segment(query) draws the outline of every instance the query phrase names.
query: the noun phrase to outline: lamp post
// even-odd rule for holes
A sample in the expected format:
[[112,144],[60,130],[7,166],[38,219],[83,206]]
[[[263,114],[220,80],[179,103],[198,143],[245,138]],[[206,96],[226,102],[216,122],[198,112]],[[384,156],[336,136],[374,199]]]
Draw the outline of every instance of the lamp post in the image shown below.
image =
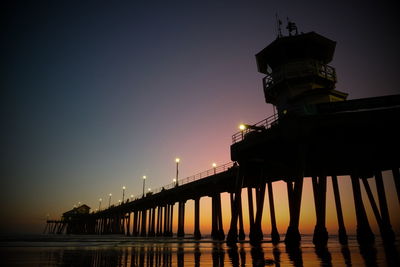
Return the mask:
[[214,172],[214,176],[216,174],[216,170],[217,164],[216,163],[212,163],[212,165]]
[[98,210],[100,211],[101,207],[102,198],[100,198],[99,201],[99,206]]
[[176,187],[176,182],[177,182],[176,178],[173,178],[174,187],[175,185]]
[[109,203],[108,207],[110,208],[111,200],[112,194],[110,192],[109,197]]
[[180,185],[178,184],[179,170],[179,166],[180,158],[176,158],[175,160],[176,164],[176,182],[175,186],[176,186]]
[[147,177],[145,176],[143,176],[143,198],[145,195],[145,191],[144,193],[145,189],[145,181]]
[[126,187],[124,186],[122,187],[123,191],[122,202],[124,202],[124,196]]

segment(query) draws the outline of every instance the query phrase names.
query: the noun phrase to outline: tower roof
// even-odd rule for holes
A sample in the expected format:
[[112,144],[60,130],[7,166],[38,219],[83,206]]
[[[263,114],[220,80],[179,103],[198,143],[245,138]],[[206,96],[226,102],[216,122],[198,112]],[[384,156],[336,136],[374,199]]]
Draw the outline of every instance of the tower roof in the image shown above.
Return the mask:
[[310,32],[308,33],[278,38],[261,51],[256,54],[257,67],[259,72],[267,74],[268,65],[273,69],[279,65],[298,60],[307,59],[312,59],[320,61],[326,64],[332,60],[336,44],[336,42],[329,39],[314,32]]

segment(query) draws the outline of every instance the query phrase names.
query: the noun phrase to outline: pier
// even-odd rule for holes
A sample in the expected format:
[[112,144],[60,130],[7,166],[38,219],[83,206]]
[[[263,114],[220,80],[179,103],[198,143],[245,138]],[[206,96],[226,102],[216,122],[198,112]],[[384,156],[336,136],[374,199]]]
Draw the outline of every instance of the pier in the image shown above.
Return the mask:
[[[290,219],[284,241],[287,246],[297,246],[301,241],[299,223],[304,179],[311,179],[312,183],[316,222],[313,239],[315,246],[326,246],[329,235],[326,228],[326,202],[327,180],[331,179],[336,209],[338,229],[339,243],[347,244],[347,237],[338,183],[340,179],[351,178],[352,194],[356,215],[358,241],[363,244],[375,242],[365,207],[366,203],[361,194],[361,187],[365,189],[383,240],[388,243],[394,242],[395,236],[391,223],[382,175],[382,171],[391,171],[400,204],[400,141],[400,95],[396,95],[347,100],[347,93],[334,89],[337,79],[335,69],[327,64],[332,60],[336,43],[314,32],[298,34],[292,26],[289,30],[289,36],[280,36],[256,55],[258,70],[265,75],[263,86],[266,102],[275,106],[276,113],[258,123],[241,125],[240,131],[233,134],[230,150],[232,162],[216,167],[194,176],[182,179],[136,198],[124,201],[118,205],[92,213],[81,207],[68,212],[58,221],[47,221],[46,232],[56,234],[122,234],[135,237],[173,237],[181,238],[185,237],[185,202],[194,200],[194,228],[192,233],[195,239],[201,239],[200,224],[200,199],[206,197],[212,198],[211,237],[215,240],[224,240],[231,246],[248,236],[251,243],[256,244],[263,241],[262,220],[264,212],[264,200],[268,196],[271,231],[271,242],[276,243],[281,241],[276,225],[276,220],[273,188],[276,181],[286,182]],[[230,197],[230,211],[231,215],[229,229],[222,228],[221,193],[228,193]],[[245,233],[243,225],[243,212],[249,212],[249,232]],[[243,207],[241,191],[247,189],[248,207]],[[178,205],[178,216],[173,215],[174,205]],[[371,186],[375,186],[378,198],[372,194]],[[172,231],[172,225],[177,225],[177,234]]]

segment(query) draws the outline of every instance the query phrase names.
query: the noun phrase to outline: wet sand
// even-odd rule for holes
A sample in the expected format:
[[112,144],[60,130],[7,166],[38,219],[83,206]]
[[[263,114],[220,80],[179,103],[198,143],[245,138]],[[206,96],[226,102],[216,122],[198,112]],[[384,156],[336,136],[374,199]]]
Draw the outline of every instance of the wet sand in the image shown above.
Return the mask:
[[331,237],[326,248],[318,249],[311,242],[312,236],[306,235],[302,237],[302,242],[299,248],[289,249],[282,243],[275,246],[268,241],[261,243],[259,247],[253,247],[247,242],[238,243],[237,248],[230,248],[223,242],[216,242],[206,238],[198,242],[189,238],[182,239],[168,238],[135,238],[123,236],[73,236],[48,235],[44,236],[1,237],[0,241],[0,255],[2,262],[1,266],[119,266],[123,267],[134,266],[144,266],[148,267],[163,266],[233,266],[369,266],[399,266],[399,242],[386,248],[378,238],[373,246],[359,246],[353,235],[349,239],[349,244],[345,246],[340,245],[336,237]]

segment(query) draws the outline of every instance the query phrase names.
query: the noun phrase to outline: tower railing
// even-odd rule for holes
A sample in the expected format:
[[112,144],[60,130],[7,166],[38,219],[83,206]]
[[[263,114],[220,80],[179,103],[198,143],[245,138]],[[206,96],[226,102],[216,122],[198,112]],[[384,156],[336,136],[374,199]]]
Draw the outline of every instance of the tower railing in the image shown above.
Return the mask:
[[329,65],[316,61],[310,60],[302,61],[294,62],[284,65],[277,69],[276,69],[270,74],[263,78],[263,85],[266,90],[271,88],[282,81],[288,79],[305,77],[310,76],[317,76],[328,80],[334,83],[337,81],[335,69]]
[[265,119],[256,123],[257,124],[249,125],[245,125],[245,129],[238,132],[233,135],[232,136],[232,142],[233,144],[243,140],[246,136],[248,134],[255,131],[261,131],[266,130],[270,128],[278,123],[278,114],[273,114]]

